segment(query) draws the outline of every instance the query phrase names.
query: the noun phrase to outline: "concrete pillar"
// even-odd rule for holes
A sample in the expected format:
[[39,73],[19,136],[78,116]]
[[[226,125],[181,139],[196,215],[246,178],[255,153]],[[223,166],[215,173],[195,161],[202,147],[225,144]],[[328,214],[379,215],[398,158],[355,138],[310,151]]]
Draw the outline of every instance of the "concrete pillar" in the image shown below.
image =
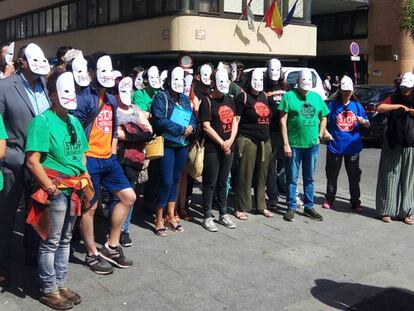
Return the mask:
[[414,41],[401,27],[401,23],[402,7],[405,0],[370,0],[369,9],[368,34],[369,55],[368,68],[370,84],[392,84],[397,75],[408,71],[412,71],[414,67]]

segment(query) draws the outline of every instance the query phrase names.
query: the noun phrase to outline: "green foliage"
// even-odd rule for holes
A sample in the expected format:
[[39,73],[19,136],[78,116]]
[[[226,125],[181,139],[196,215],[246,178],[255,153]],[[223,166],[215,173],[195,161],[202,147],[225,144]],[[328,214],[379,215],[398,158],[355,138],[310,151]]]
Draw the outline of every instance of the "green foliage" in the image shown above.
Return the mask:
[[404,3],[403,7],[402,22],[402,28],[406,30],[414,41],[414,0],[406,0]]

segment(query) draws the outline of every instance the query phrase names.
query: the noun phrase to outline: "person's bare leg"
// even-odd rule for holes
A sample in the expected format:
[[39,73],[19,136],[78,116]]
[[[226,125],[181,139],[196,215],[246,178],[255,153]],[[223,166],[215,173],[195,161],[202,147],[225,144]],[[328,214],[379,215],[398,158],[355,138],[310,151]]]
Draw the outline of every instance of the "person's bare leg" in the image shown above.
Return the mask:
[[112,214],[111,223],[111,229],[109,234],[108,241],[109,246],[114,247],[118,246],[122,227],[124,223],[129,212],[130,208],[132,208],[135,202],[136,198],[135,192],[132,188],[128,188],[114,193],[119,198],[120,202],[115,206]]
[[161,207],[156,209],[155,227],[155,230],[159,229],[164,228],[163,210],[163,208]]
[[83,214],[80,220],[79,226],[80,232],[81,234],[86,247],[87,253],[88,256],[97,255],[98,251],[96,247],[94,235],[94,216],[96,209],[98,205],[97,201],[87,212]]

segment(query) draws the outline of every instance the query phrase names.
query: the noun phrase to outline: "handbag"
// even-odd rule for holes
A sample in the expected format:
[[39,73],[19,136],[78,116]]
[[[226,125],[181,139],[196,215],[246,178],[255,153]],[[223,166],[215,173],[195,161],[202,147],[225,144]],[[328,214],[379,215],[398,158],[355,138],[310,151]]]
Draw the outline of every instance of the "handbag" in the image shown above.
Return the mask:
[[204,152],[204,138],[200,144],[197,140],[189,152],[187,158],[187,164],[188,174],[195,179],[199,178],[202,174],[203,170]]
[[138,184],[142,184],[148,181],[148,166],[150,161],[145,159],[143,167],[138,174],[137,179],[138,180],[136,180]]
[[145,151],[145,159],[151,160],[160,158],[164,156],[164,140],[163,136],[156,136],[155,138],[146,144]]

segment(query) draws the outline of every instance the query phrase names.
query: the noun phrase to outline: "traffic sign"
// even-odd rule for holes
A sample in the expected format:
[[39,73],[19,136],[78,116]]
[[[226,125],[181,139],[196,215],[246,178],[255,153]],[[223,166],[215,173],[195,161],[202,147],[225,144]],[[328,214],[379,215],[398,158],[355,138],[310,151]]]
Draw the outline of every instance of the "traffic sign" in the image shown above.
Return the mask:
[[350,51],[352,56],[358,56],[360,52],[360,48],[358,44],[359,43],[353,42],[350,45]]
[[360,56],[351,56],[351,61],[360,61]]

